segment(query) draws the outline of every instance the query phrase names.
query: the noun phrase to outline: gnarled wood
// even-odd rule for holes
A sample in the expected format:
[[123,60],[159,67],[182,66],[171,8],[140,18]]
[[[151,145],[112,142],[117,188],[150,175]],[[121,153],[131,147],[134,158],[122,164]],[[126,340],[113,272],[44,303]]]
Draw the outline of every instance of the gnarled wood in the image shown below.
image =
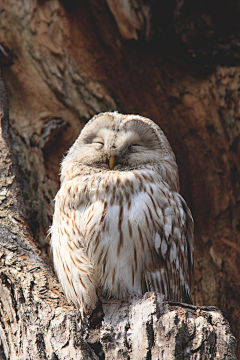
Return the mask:
[[146,293],[142,299],[133,298],[124,303],[114,302],[103,304],[103,308],[106,313],[103,324],[100,330],[100,337],[106,357],[104,359],[125,359],[129,357],[131,359],[161,359],[165,360],[184,359],[236,359],[235,354],[236,344],[235,340],[230,331],[229,325],[225,320],[219,310],[213,307],[199,307],[183,304],[171,303],[167,304],[162,295],[153,293]]
[[7,133],[8,120],[6,110],[6,98],[4,94],[2,80],[0,86],[0,111],[1,115],[0,138],[0,211],[1,222],[0,229],[0,337],[6,359],[72,359],[99,359],[83,339],[84,328],[78,311],[68,304],[60,286],[50,267],[39,257],[39,253],[33,241],[32,235],[24,219],[25,212],[20,187],[16,175],[16,169],[12,162]]

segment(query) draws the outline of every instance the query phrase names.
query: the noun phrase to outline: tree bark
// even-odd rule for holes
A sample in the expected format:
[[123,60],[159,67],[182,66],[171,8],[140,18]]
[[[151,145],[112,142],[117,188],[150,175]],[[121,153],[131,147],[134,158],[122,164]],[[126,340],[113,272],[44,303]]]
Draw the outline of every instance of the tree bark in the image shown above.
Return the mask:
[[152,293],[146,293],[142,299],[130,299],[125,303],[114,302],[103,304],[103,308],[105,313],[104,321],[100,330],[100,339],[105,355],[105,359],[161,359],[165,360],[184,359],[235,359],[235,339],[229,331],[229,324],[226,323],[221,313],[217,308],[211,307],[198,307],[190,305],[177,303],[166,303],[163,295]]
[[1,218],[0,237],[0,338],[6,359],[98,359],[83,338],[84,329],[79,312],[67,303],[61,287],[49,266],[39,256],[39,251],[34,243],[32,234],[24,219],[25,211],[21,191],[16,175],[16,169],[12,162],[8,139],[8,120],[6,110],[6,100],[1,80],[0,85],[0,106],[1,116],[0,139],[0,190],[1,197],[0,214]]
[[[0,62],[2,66],[2,75],[9,101],[9,124],[3,119],[3,137],[1,141],[1,190],[0,194],[1,246],[1,338],[6,358],[42,358],[60,358],[73,352],[72,358],[93,358],[104,351],[106,358],[110,347],[100,339],[95,342],[86,341],[97,334],[89,335],[88,324],[82,322],[77,310],[67,304],[65,297],[51,269],[51,256],[46,235],[52,220],[53,200],[59,186],[59,163],[66,150],[70,147],[86,121],[98,112],[116,110],[126,113],[136,113],[150,118],[157,122],[166,134],[177,157],[180,174],[181,191],[193,213],[195,221],[195,272],[192,290],[194,301],[198,306],[211,305],[219,307],[230,322],[234,335],[239,339],[240,327],[240,283],[238,272],[240,261],[239,211],[240,207],[239,165],[240,143],[240,98],[239,94],[240,68],[234,62],[238,57],[235,44],[239,38],[237,28],[233,22],[234,34],[227,48],[222,33],[216,30],[223,16],[203,2],[202,8],[193,2],[192,9],[187,1],[167,2],[126,0],[124,9],[121,1],[90,0],[79,3],[74,1],[21,1],[11,0],[0,5]],[[225,332],[223,316],[216,312],[221,329]],[[193,311],[194,324],[197,324],[200,308]],[[237,14],[238,9],[233,3],[227,10]],[[205,345],[201,345],[195,354],[200,354]],[[169,317],[177,309],[169,307]]]

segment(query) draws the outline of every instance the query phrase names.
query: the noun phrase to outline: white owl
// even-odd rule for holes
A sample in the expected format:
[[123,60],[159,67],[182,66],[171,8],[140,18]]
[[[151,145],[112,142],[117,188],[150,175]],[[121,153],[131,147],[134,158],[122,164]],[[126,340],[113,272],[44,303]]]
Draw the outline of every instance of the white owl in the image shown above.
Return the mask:
[[189,286],[193,268],[193,220],[188,207],[179,193],[178,170],[173,152],[164,134],[152,120],[136,115],[124,115],[114,112],[99,114],[88,122],[62,162],[61,173],[61,187],[55,198],[55,209],[51,231],[51,242],[54,264],[57,274],[68,299],[88,315],[95,308],[100,293],[106,297],[124,298],[134,294],[143,295],[147,290],[162,293],[169,300],[191,303],[192,299]]

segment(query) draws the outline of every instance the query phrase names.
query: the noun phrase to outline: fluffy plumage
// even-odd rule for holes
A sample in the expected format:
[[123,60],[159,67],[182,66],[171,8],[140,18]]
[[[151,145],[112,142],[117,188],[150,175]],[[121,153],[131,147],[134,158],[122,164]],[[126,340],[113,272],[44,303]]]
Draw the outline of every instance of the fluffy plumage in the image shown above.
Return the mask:
[[133,115],[123,115],[115,112],[99,114],[88,122],[62,162],[61,173],[61,187],[55,198],[55,210],[51,232],[51,242],[55,269],[68,299],[87,313],[92,311],[97,304],[99,292],[107,297],[125,298],[130,294],[142,294],[147,291],[161,292],[169,300],[192,303],[189,285],[193,267],[193,222],[191,214],[184,200],[179,194],[178,172],[174,154],[164,134],[155,123],[144,117]]

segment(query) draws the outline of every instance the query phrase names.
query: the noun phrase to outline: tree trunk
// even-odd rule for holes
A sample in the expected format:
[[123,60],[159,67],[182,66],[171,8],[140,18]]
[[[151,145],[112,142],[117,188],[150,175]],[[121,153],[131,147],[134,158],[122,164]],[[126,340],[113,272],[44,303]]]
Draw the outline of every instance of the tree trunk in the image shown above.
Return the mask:
[[[2,75],[9,101],[9,125],[6,112],[2,115],[0,213],[1,224],[0,283],[1,304],[0,336],[6,359],[19,359],[106,358],[156,358],[163,349],[167,358],[220,358],[226,353],[222,358],[234,359],[234,343],[227,324],[218,310],[204,309],[198,306],[211,305],[219,307],[230,322],[234,335],[239,339],[240,327],[240,280],[238,275],[240,263],[239,211],[240,207],[239,165],[240,143],[240,68],[236,66],[238,37],[237,26],[233,20],[233,31],[225,35],[217,28],[224,18],[223,4],[216,14],[206,1],[200,8],[195,0],[190,7],[189,1],[166,2],[131,0],[124,2],[116,0],[63,1],[11,0],[0,5],[0,62],[2,66]],[[100,330],[88,329],[88,322],[82,322],[78,311],[68,304],[60,286],[51,269],[51,256],[46,235],[52,220],[53,200],[59,186],[59,162],[86,122],[96,113],[111,110],[142,115],[151,118],[164,130],[176,155],[180,173],[181,191],[193,213],[195,221],[195,272],[192,290],[194,302],[198,307],[184,307],[165,305],[154,295],[146,295],[143,300],[132,299],[117,310],[120,319],[125,308],[129,317],[118,324],[111,314],[112,304]],[[171,348],[167,345],[168,334],[162,337],[165,320],[172,326]],[[137,334],[142,337],[142,355],[136,355]],[[144,313],[141,331],[137,329],[136,314]],[[227,10],[236,16],[240,10],[232,2]],[[181,320],[174,322],[176,314]]]

